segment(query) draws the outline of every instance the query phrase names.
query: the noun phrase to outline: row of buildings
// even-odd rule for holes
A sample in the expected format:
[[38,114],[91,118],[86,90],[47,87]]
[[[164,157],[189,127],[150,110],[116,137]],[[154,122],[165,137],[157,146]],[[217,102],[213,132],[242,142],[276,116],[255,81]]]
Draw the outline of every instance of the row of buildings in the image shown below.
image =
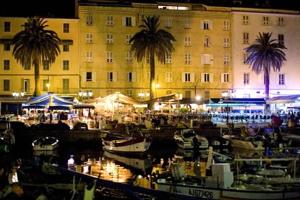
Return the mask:
[[[176,51],[168,55],[164,64],[156,62],[155,93],[156,97],[172,94],[181,94],[183,98],[194,99],[198,97],[204,99],[217,98],[223,95],[242,98],[264,97],[263,74],[255,74],[245,62],[246,55],[243,49],[253,43],[260,32],[272,32],[272,37],[282,43],[287,47],[285,51],[287,59],[280,72],[271,72],[270,85],[270,96],[290,94],[300,94],[300,61],[299,57],[300,53],[300,18],[299,11],[274,9],[209,6],[197,3],[142,3],[95,0],[84,0],[75,3],[75,15],[71,18],[47,18],[48,28],[55,31],[62,40],[61,51],[54,64],[43,63],[40,72],[40,81],[42,93],[52,92],[64,95],[86,98],[93,96],[105,96],[115,92],[119,92],[139,100],[147,100],[149,93],[149,62],[147,58],[139,64],[130,51],[129,39],[137,32],[144,16],[155,15],[160,16],[160,27],[172,33],[177,41],[173,43]],[[34,75],[32,67],[24,68],[13,58],[11,40],[16,33],[22,30],[22,26],[28,18],[8,16],[0,18],[0,102],[2,102],[2,111],[7,110],[11,103],[21,102],[23,98],[32,95],[34,90]]]

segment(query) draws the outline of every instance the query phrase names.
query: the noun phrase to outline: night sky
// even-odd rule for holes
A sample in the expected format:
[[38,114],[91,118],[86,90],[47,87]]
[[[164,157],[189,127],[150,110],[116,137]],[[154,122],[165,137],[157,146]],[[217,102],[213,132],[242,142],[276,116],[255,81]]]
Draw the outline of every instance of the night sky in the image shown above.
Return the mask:
[[[23,17],[32,16],[51,17],[70,18],[74,18],[74,4],[75,0],[0,0],[0,16],[19,16]],[[274,8],[300,10],[300,0],[241,0],[242,4],[232,3],[238,0],[159,0],[159,2],[171,2],[169,1],[178,2],[183,2],[204,3],[208,5],[232,6],[251,7]],[[157,2],[154,0],[131,0],[135,2]],[[130,0],[124,0],[119,0],[119,2],[130,2]],[[112,0],[115,2],[118,0]],[[80,0],[85,1],[87,0]],[[105,1],[111,1],[107,0]]]

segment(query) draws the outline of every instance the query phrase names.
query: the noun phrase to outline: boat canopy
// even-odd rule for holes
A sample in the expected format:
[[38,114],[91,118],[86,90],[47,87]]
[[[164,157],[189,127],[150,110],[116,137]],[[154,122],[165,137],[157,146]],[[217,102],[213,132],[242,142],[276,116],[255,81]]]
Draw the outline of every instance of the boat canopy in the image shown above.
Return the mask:
[[228,107],[245,106],[249,106],[262,105],[266,104],[266,102],[264,98],[227,98],[229,99],[219,98],[221,99],[213,98],[215,99],[210,99],[207,105],[205,106],[214,107]]
[[58,96],[55,94],[49,93],[40,96],[31,98],[29,101],[23,104],[22,103],[22,108],[33,109],[41,109],[46,108],[54,110],[69,110],[75,103],[67,99]]
[[296,95],[291,95],[277,96],[273,97],[268,100],[267,99],[267,103],[272,104],[280,104],[291,103],[295,103],[296,101],[300,101],[300,94],[294,94]]

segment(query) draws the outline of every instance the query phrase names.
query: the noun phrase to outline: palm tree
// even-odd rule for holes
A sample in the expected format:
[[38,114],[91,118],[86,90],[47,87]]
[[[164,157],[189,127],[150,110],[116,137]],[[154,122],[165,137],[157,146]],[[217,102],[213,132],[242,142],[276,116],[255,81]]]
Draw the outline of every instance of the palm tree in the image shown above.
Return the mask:
[[[270,77],[271,67],[275,71],[280,71],[284,61],[286,61],[286,56],[283,50],[287,48],[275,39],[271,39],[272,33],[259,33],[259,35],[256,39],[255,42],[245,49],[248,56],[245,62],[246,64],[250,64],[251,69],[258,74],[264,73],[265,94],[265,98],[268,99],[269,97],[269,91]],[[268,110],[268,105],[267,108]]]
[[164,63],[166,56],[174,51],[173,43],[175,40],[174,36],[170,33],[162,29],[159,29],[159,16],[148,16],[142,19],[143,24],[138,27],[142,30],[138,32],[130,39],[131,49],[134,53],[134,55],[139,63],[145,58],[149,56],[150,62],[150,101],[154,96],[154,92],[155,84],[154,86],[155,74],[155,55],[160,62]]
[[23,25],[24,29],[15,35],[12,41],[14,47],[12,52],[15,59],[24,67],[30,67],[32,64],[34,67],[34,79],[35,77],[34,85],[35,83],[34,96],[38,96],[40,91],[39,82],[40,75],[39,70],[40,64],[45,62],[54,63],[56,58],[60,52],[59,46],[60,40],[56,32],[50,30],[46,30],[46,27],[48,27],[47,23],[44,19],[37,17],[31,17]]

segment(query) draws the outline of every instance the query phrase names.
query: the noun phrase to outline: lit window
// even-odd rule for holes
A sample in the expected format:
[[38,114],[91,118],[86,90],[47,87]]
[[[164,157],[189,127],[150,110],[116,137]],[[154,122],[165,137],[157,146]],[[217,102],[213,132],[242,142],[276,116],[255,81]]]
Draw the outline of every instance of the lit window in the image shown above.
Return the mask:
[[211,22],[207,20],[203,20],[205,21],[202,21],[202,25],[201,25],[203,30],[208,30],[212,29],[211,24]]
[[191,82],[191,73],[187,72],[184,73],[183,82]]
[[285,85],[285,74],[279,74],[279,85]]
[[63,70],[69,70],[69,60],[63,60]]
[[107,74],[107,78],[108,82],[112,82],[115,81],[114,78],[114,72],[108,72]]
[[63,26],[63,33],[69,33],[69,24],[68,23],[64,23]]
[[243,44],[249,44],[249,33],[248,32],[244,32],[243,35]]
[[210,82],[210,74],[208,73],[204,73],[203,76],[203,82]]
[[270,23],[270,18],[266,16],[263,16],[263,25],[269,25]]
[[249,16],[245,16],[245,14],[242,18],[242,24],[244,25],[248,25],[249,23]]
[[63,50],[64,52],[68,52],[69,50],[69,45],[67,44],[63,44]]
[[223,73],[221,79],[222,83],[228,83],[229,81],[229,74],[227,73]]
[[113,37],[112,33],[108,33],[106,37],[106,40],[107,44],[112,44],[113,42]]
[[4,66],[4,70],[10,70],[10,60],[4,60],[3,63]]
[[186,36],[184,39],[184,45],[187,46],[191,46],[191,40],[190,36]]
[[86,43],[90,43],[89,44],[93,42],[93,37],[92,33],[87,33],[86,36]]
[[130,39],[131,41],[132,35],[130,34],[126,34],[125,38],[126,36],[125,41],[126,44],[130,44]]
[[113,16],[107,16],[106,21],[106,25],[109,26],[113,26],[114,24]]
[[184,56],[185,62],[186,65],[190,65],[191,63],[191,54],[189,53],[185,53],[185,58]]
[[244,73],[244,77],[243,75],[244,80],[243,81],[244,85],[249,85],[250,79],[249,81],[250,76],[249,73]]
[[132,59],[133,60],[131,51],[128,51],[126,57],[127,64],[128,63],[132,63]]
[[86,81],[89,82],[93,80],[92,76],[92,72],[86,72]]
[[224,47],[226,48],[230,47],[230,40],[227,36],[225,39],[224,37]]
[[278,26],[283,26],[284,24],[284,18],[282,17],[278,17],[278,21],[277,22]]
[[91,53],[90,51],[86,53],[86,61],[88,62],[92,62],[93,59],[92,52]]
[[27,92],[28,94],[30,87],[30,80],[28,79],[23,79],[23,82],[22,87],[23,85],[22,90],[23,92]]
[[11,30],[11,23],[9,22],[4,22],[4,32],[10,32]]
[[227,54],[225,54],[224,57],[224,64],[225,66],[229,65],[230,59],[229,55]]
[[89,15],[86,17],[86,25],[91,26],[93,23],[93,16]]
[[165,63],[167,64],[171,64],[172,62],[172,54],[171,53],[167,53],[165,59]]
[[112,63],[113,61],[112,52],[108,51],[110,52],[107,52],[107,56],[106,61],[108,63]]
[[136,76],[135,72],[128,72],[127,76],[128,80],[128,82],[135,82],[136,80]]
[[228,20],[224,20],[223,27],[223,28],[224,31],[228,31],[230,28],[230,21]]
[[165,77],[165,81],[168,82],[172,82],[172,72],[166,72]]
[[278,34],[278,43],[282,45],[284,45],[284,35],[282,34]]

